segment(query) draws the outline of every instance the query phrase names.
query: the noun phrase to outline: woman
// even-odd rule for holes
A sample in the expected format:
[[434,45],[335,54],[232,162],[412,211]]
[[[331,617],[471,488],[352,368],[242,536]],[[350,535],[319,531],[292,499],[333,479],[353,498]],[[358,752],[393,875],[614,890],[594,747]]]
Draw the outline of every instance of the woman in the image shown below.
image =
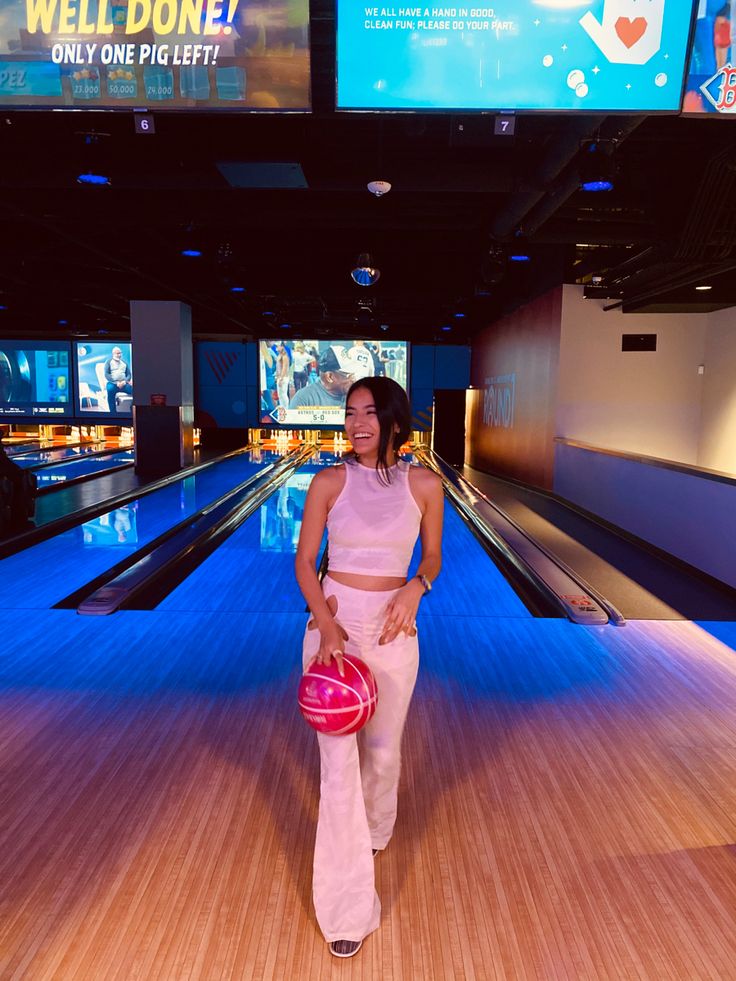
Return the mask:
[[[297,580],[313,616],[304,634],[303,665],[313,660],[328,665],[334,656],[341,673],[343,652],[354,653],[367,663],[376,677],[379,695],[377,710],[370,722],[356,735],[335,736],[318,734],[321,759],[321,791],[314,861],[313,898],[319,924],[334,956],[351,957],[359,950],[363,939],[380,925],[380,903],[374,887],[373,855],[387,846],[395,822],[402,731],[418,669],[418,642],[415,622],[419,603],[440,571],[443,498],[440,479],[431,471],[399,461],[396,454],[410,432],[410,410],[405,391],[391,379],[373,376],[356,382],[347,393],[344,430],[354,449],[354,458],[319,473],[313,480],[307,496],[296,561]],[[329,569],[322,586],[314,569],[325,527],[328,531]],[[415,576],[407,582],[406,575],[417,536],[421,535],[422,557]]]

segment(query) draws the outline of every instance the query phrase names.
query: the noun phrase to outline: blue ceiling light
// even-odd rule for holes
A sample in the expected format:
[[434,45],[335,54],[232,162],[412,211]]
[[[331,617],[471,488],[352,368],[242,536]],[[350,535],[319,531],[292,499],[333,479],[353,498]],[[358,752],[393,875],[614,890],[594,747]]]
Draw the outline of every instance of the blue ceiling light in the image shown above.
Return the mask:
[[0,304],[0,310],[6,310],[8,309],[7,305]]
[[287,323],[282,323],[279,325],[280,329],[289,329],[291,328],[291,324]]
[[509,261],[513,262],[517,262],[521,263],[530,261],[530,255],[523,253],[517,253],[515,254],[509,255]]
[[443,325],[441,328],[441,330],[447,332],[447,331],[451,331],[452,329],[451,325]]
[[104,175],[87,172],[77,176],[77,182],[84,185],[93,186],[109,186],[111,182],[109,177]]
[[613,140],[592,140],[583,144],[578,163],[580,187],[582,191],[597,193],[611,191],[614,187],[615,166],[612,155],[613,151]]
[[583,181],[580,186],[581,190],[588,192],[606,192],[612,190],[614,186],[611,180],[591,180],[589,181]]
[[241,286],[232,286],[230,289],[231,292],[236,293],[241,293],[245,292],[245,288]]
[[68,323],[69,322],[65,319],[59,319],[58,321],[58,325],[66,326]]
[[196,249],[192,248],[181,249],[181,255],[185,257],[201,257],[202,253],[201,250]]
[[453,315],[455,319],[462,319],[466,317],[466,314],[463,312],[457,312]]

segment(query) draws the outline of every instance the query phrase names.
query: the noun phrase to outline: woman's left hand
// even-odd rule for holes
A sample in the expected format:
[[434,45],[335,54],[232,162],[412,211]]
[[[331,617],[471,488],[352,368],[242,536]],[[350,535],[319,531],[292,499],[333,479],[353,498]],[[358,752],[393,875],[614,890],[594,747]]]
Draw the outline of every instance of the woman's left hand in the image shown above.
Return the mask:
[[382,645],[390,643],[403,631],[408,636],[414,636],[416,632],[415,623],[420,600],[424,592],[420,581],[414,578],[399,589],[388,605],[386,613],[386,617],[378,643]]

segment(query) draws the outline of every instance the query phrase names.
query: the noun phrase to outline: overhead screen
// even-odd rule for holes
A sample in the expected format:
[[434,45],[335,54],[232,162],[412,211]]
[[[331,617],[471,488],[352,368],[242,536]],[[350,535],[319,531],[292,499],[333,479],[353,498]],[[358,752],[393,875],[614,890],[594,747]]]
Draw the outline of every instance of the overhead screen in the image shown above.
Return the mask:
[[332,341],[268,339],[260,342],[259,372],[260,376],[260,420],[263,425],[337,427],[343,425],[346,393],[353,382],[368,375],[383,375],[393,378],[407,391],[408,367],[408,344],[403,341]]
[[94,342],[75,343],[76,379],[76,416],[119,421],[123,424],[129,424],[132,415],[133,395],[133,374],[132,351],[130,342],[109,341],[104,343]]
[[71,345],[65,342],[0,341],[0,418],[7,420],[21,418],[34,418],[39,420],[60,421],[73,415],[70,362],[71,358]]
[[116,107],[293,110],[307,110],[310,105],[308,0],[70,0],[0,0],[0,105],[85,108]]
[[648,112],[679,110],[685,58],[692,11],[691,0],[508,0],[500,0],[496,6],[486,3],[443,6],[386,6],[337,0],[337,106],[342,109],[562,110]]
[[[732,39],[732,3],[724,3],[720,0],[702,0],[697,6],[697,13],[688,66],[688,75],[682,107],[684,113],[723,115],[736,115],[736,53]],[[736,16],[736,3],[733,12]]]

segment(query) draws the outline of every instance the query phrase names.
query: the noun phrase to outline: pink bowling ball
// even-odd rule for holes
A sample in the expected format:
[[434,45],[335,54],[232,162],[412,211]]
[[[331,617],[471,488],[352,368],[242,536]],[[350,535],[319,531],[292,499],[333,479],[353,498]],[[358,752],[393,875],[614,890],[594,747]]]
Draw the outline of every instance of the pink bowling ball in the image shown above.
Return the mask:
[[370,720],[375,712],[378,698],[376,682],[368,666],[356,656],[345,653],[343,660],[345,675],[341,678],[334,657],[328,666],[313,661],[307,668],[299,683],[298,696],[299,708],[307,723],[318,732],[333,735],[344,735],[357,732]]

